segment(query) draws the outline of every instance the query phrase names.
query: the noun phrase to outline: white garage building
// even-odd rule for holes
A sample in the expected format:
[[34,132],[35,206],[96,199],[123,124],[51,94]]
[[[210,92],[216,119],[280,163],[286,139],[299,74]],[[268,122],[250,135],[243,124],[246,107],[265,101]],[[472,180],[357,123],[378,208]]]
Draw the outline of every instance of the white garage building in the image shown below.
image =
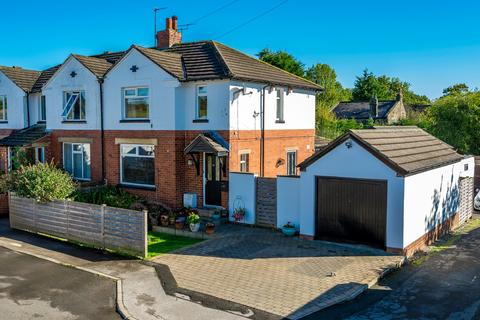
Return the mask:
[[299,165],[301,172],[300,177],[278,177],[277,190],[277,225],[281,226],[288,221],[295,223],[303,237],[358,242],[381,247],[391,252],[410,254],[448,230],[455,227],[471,216],[474,168],[474,158],[461,156],[450,146],[416,127],[377,127],[372,129],[351,130]]

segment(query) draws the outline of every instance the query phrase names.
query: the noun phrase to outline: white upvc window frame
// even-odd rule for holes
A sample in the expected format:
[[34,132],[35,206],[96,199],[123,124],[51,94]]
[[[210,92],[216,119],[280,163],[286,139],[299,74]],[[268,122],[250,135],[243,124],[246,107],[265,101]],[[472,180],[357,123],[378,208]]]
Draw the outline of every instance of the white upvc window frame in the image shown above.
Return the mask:
[[45,95],[41,95],[39,98],[39,102],[38,117],[39,122],[45,122],[46,120],[46,97]]
[[45,147],[35,147],[35,163],[44,163],[46,162],[45,155]]
[[2,105],[1,103],[3,110],[2,115],[4,116],[0,117],[0,121],[4,122],[8,121],[7,110],[8,112],[8,105],[7,96],[5,95],[0,95],[0,100],[2,100]]
[[[290,176],[294,176],[297,175],[297,169],[298,153],[296,149],[288,149],[286,153],[286,175]],[[291,167],[291,162],[290,164],[291,159],[290,158],[290,154],[294,154],[294,158],[293,173],[290,171]]]
[[275,91],[275,116],[276,122],[284,123],[285,119],[285,90],[281,88],[276,88]]
[[[195,119],[198,120],[207,120],[208,118],[208,85],[206,84],[197,84],[195,88],[196,92],[195,97]],[[202,97],[206,97],[207,105],[206,111],[206,115],[204,116],[200,116],[200,109],[199,98]],[[200,88],[205,88],[207,92],[200,92]]]
[[[63,102],[62,117],[64,121],[71,121],[73,122],[78,121],[82,121],[80,122],[86,121],[87,112],[86,107],[86,96],[84,90],[64,90],[63,93]],[[83,113],[84,117],[77,119],[69,119],[69,116],[74,110],[75,103],[80,99],[80,108],[83,109]],[[85,101],[85,105],[82,105],[82,100],[79,98],[82,96]],[[71,95],[67,102],[67,94]]]
[[[248,173],[249,171],[249,159],[250,157],[248,152],[243,152],[238,156],[240,157],[239,164],[239,168],[240,172]],[[245,157],[244,159],[242,158]]]
[[[150,90],[149,86],[135,86],[131,87],[126,87],[122,88],[122,93],[121,91],[122,99],[122,119],[125,120],[149,120],[150,118],[150,113],[151,99]],[[148,106],[148,117],[144,118],[135,118],[127,117],[126,107],[126,101],[124,101],[128,98],[126,97],[135,99],[136,98],[147,98]],[[138,92],[139,89],[147,89],[149,93],[145,96],[146,95],[139,95]],[[126,91],[128,91],[129,90],[135,90],[135,94],[133,95],[126,95]]]
[[[155,187],[155,176],[154,179],[154,183],[153,185],[147,184],[143,184],[128,182],[124,181],[123,172],[123,157],[134,157],[149,158],[153,158],[154,164],[154,176],[155,174],[155,157],[156,147],[155,145],[141,144],[131,144],[125,143],[127,144],[121,144],[119,145],[120,149],[120,184],[128,186],[147,187],[151,188]],[[139,147],[144,147],[153,148],[153,155],[139,155]],[[134,154],[123,153],[123,148],[124,146],[133,147],[137,148],[136,149],[136,153]]]
[[[72,171],[71,175],[75,180],[84,181],[91,181],[91,171],[92,167],[91,160],[91,144],[89,143],[85,143],[81,142],[77,143],[73,142],[64,142],[62,148],[63,156],[62,154],[63,162],[63,166],[65,169],[65,146],[67,145],[71,145],[72,147],[72,156],[71,160],[72,166]],[[85,160],[84,157],[83,150],[84,152],[84,145],[89,145],[90,168],[90,176],[89,178],[85,178],[85,169],[83,164]],[[74,154],[81,154],[82,156],[82,177],[75,177],[74,174],[75,171],[74,166]],[[74,145],[78,145],[81,146],[81,150],[79,151],[74,150]]]

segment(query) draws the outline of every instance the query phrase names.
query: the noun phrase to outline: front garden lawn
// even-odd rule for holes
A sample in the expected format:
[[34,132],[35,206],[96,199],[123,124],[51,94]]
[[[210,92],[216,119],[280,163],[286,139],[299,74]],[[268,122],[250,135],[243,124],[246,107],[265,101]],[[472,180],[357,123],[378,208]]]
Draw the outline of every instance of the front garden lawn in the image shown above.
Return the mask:
[[163,254],[185,247],[204,241],[201,239],[192,238],[161,233],[150,231],[148,234],[148,254],[147,258],[152,258],[159,255]]

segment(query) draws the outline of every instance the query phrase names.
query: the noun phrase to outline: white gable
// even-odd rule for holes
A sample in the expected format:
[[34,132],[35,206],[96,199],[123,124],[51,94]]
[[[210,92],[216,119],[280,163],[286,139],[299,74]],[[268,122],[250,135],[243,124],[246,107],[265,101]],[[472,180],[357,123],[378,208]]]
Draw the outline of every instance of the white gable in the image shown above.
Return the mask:
[[12,81],[3,73],[0,70],[0,96],[7,96],[7,122],[0,122],[0,129],[19,129],[23,128],[27,125],[26,120],[26,108],[24,98],[26,93]]

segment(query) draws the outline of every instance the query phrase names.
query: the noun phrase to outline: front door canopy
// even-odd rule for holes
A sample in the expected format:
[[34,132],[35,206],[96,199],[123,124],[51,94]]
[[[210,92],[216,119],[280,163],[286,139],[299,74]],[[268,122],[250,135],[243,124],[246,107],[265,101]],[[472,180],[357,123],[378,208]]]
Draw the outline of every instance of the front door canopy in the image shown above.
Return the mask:
[[185,154],[200,153],[214,154],[219,157],[228,155],[228,149],[223,146],[219,143],[204,134],[200,134],[185,148],[184,152]]

